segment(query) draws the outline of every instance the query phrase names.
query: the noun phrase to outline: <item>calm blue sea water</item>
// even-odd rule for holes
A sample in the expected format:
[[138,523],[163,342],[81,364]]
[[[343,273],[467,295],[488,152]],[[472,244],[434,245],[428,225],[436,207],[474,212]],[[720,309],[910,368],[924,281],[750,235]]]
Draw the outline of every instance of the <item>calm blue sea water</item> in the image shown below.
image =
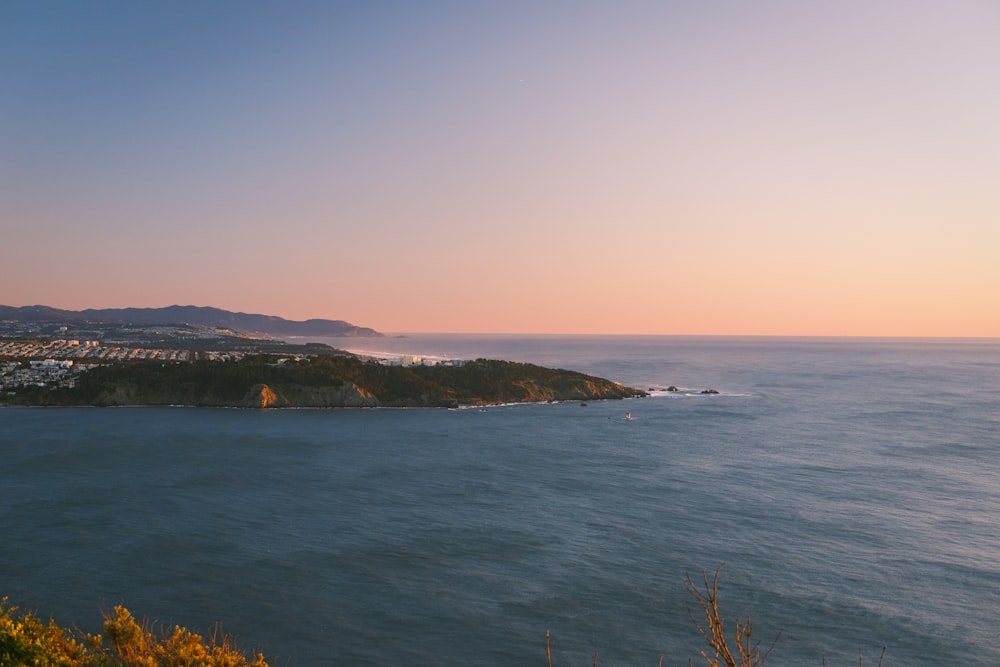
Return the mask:
[[[554,662],[562,665],[615,665],[687,665],[701,647],[681,580],[723,564],[721,604],[730,619],[750,613],[765,645],[781,631],[770,665],[857,665],[859,649],[872,665],[886,643],[886,665],[1000,665],[1000,341],[925,341],[695,338],[419,336],[379,341],[338,341],[343,346],[462,358],[488,356],[577,369],[645,388],[673,384],[695,390],[631,401],[509,406],[478,410],[313,410],[273,412],[177,408],[0,409],[0,596],[62,622],[97,631],[100,612],[120,603],[155,622],[210,630],[216,622],[277,665],[545,665],[544,632],[551,629]],[[702,387],[719,389],[717,397],[696,394]]]

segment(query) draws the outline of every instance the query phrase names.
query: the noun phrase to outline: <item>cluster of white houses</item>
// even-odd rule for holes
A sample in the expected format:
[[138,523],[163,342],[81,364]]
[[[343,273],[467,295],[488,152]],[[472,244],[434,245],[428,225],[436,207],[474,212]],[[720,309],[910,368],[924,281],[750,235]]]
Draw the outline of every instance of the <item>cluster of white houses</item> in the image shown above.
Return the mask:
[[[18,386],[34,385],[43,386],[73,386],[76,376],[94,366],[105,362],[139,360],[153,360],[167,362],[193,361],[193,353],[186,350],[170,349],[156,349],[103,344],[98,341],[86,341],[57,339],[45,341],[0,341],[0,358],[9,360],[0,364],[0,387],[9,390]],[[463,365],[465,361],[434,357],[411,355],[378,355],[362,354],[360,358],[376,361],[385,365],[424,366],[442,365],[455,366]],[[197,354],[198,358],[209,360],[237,360],[246,355],[241,352],[202,351]],[[17,360],[27,360],[27,366]]]
[[187,350],[165,349],[151,349],[125,346],[103,345],[97,341],[86,341],[57,339],[44,342],[0,341],[0,356],[15,358],[41,358],[121,361],[139,359],[147,359],[167,361],[187,361],[191,357]]
[[44,360],[30,360],[29,363],[31,369],[71,369],[75,361],[71,360],[66,360],[46,359]]
[[[0,389],[10,390],[23,386],[74,386],[77,375],[96,365],[113,361],[152,360],[167,362],[182,362],[191,360],[191,353],[185,350],[167,349],[152,349],[133,347],[103,345],[96,341],[53,340],[49,341],[0,341],[0,359],[9,359],[5,362],[0,362]],[[201,352],[200,358],[215,360],[237,359],[244,355],[239,352]],[[27,360],[26,364],[17,360]]]
[[384,365],[409,367],[410,366],[461,366],[468,362],[462,360],[428,356],[410,355],[361,353],[357,353],[360,358],[367,361],[374,361]]
[[19,387],[32,386],[53,387],[62,386],[71,387],[75,385],[76,379],[82,371],[86,370],[91,366],[79,365],[75,367],[73,360],[64,360],[47,359],[43,360],[31,360],[27,367],[17,362],[6,362],[0,363],[0,389],[11,390]]

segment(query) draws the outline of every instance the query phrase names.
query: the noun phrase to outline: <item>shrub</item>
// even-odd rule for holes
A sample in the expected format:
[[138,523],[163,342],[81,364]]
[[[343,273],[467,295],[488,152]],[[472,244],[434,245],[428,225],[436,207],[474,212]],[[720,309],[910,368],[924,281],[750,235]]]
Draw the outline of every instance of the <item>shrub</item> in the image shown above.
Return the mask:
[[[86,645],[78,641],[67,631],[59,627],[51,620],[46,624],[32,613],[18,613],[18,606],[8,606],[8,600],[5,596],[0,602],[0,664],[14,666],[47,667],[81,667],[94,664],[90,659],[93,655]],[[84,641],[92,642],[93,638],[88,635],[81,635]]]
[[[0,603],[0,665],[7,667],[269,667],[261,653],[246,658],[234,645],[232,638],[216,631],[208,639],[177,625],[173,631],[156,636],[145,621],[141,625],[125,607],[116,606],[113,613],[105,616],[104,635],[93,635],[61,628],[51,620],[46,625],[30,612],[18,613],[18,607],[8,606],[6,597]],[[111,646],[103,647],[105,638]]]
[[104,629],[114,651],[108,664],[119,667],[268,667],[263,655],[257,654],[248,659],[236,649],[230,636],[214,632],[207,642],[202,636],[176,625],[172,632],[157,638],[145,622],[141,626],[126,608],[116,605],[113,614],[106,616]]

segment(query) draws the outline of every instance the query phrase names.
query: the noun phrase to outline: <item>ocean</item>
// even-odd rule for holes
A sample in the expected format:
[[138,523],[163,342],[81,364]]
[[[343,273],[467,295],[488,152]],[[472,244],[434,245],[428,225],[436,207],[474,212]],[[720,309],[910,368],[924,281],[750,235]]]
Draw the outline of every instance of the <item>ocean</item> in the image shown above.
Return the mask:
[[875,665],[885,645],[885,666],[1000,665],[1000,340],[943,340],[415,335],[397,338],[326,341],[357,352],[451,358],[500,358],[578,370],[656,392],[644,399],[460,409],[350,409],[270,411],[182,408],[10,408],[0,410],[0,597],[63,624],[97,632],[102,612],[121,604],[155,624],[210,632],[218,624],[245,649],[263,651],[271,665],[546,665],[545,632],[550,631],[554,665],[615,665],[700,664],[697,611],[682,582],[720,568],[720,605],[727,623],[751,615],[755,639],[774,646],[768,665],[858,665]]

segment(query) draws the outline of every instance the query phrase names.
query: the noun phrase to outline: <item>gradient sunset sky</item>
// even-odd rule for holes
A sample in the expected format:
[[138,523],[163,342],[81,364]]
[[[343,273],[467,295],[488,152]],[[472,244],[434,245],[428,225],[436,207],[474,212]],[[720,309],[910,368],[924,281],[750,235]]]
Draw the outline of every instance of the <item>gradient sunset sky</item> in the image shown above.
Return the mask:
[[300,319],[341,319],[387,332],[464,332],[918,336],[1000,336],[1000,4],[994,0],[547,2],[133,2],[7,0],[0,13],[0,304],[67,308],[200,305]]

